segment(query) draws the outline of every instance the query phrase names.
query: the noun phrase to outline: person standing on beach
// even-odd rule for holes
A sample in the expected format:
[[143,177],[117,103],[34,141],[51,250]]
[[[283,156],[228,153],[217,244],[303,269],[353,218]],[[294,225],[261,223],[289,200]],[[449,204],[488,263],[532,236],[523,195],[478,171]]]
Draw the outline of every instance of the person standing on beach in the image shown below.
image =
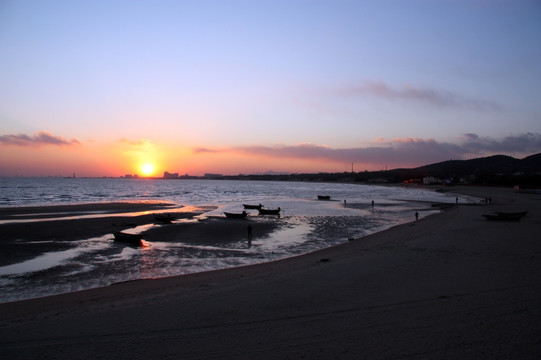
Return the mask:
[[416,220],[418,220],[418,216],[419,216],[418,212],[416,210],[415,215]]
[[253,236],[252,235],[252,227],[250,223],[247,228],[248,234],[248,238],[249,242],[251,241]]

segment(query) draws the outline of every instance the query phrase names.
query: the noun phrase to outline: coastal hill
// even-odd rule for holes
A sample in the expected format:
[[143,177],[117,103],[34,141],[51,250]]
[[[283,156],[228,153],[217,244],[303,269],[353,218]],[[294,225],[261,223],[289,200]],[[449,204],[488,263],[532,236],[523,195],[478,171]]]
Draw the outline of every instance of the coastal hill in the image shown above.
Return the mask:
[[482,158],[467,160],[452,160],[424,166],[413,169],[411,171],[421,172],[425,174],[435,174],[442,177],[446,177],[453,174],[460,174],[462,175],[483,173],[488,174],[496,174],[507,175],[519,173],[528,173],[541,171],[541,153],[521,159],[516,159],[512,157],[502,155],[498,155]]
[[430,176],[442,179],[454,179],[456,182],[462,179],[467,182],[478,183],[501,184],[520,182],[529,182],[537,177],[538,181],[541,176],[541,153],[518,159],[509,156],[499,155],[468,160],[451,160],[406,170],[406,175],[411,175],[417,178]]
[[331,181],[377,183],[393,183],[408,182],[423,183],[423,179],[428,178],[452,184],[460,183],[494,185],[514,185],[518,184],[541,185],[541,153],[518,159],[503,155],[497,155],[467,160],[451,160],[409,169],[403,168],[390,170],[355,172],[299,174],[270,174],[223,176],[224,179],[275,180],[298,181]]

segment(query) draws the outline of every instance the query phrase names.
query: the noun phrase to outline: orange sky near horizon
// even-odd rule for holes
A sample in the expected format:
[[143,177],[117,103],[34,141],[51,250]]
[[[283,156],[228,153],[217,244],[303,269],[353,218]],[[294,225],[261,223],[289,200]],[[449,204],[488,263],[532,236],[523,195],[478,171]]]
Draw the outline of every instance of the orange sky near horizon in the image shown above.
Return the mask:
[[[248,174],[269,172],[300,173],[327,172],[351,172],[351,162],[330,159],[322,157],[304,158],[293,155],[280,156],[280,154],[259,154],[235,148],[199,152],[193,148],[183,147],[176,144],[158,144],[149,140],[128,141],[123,139],[113,143],[104,143],[93,141],[62,145],[42,144],[30,144],[25,146],[0,144],[2,152],[2,166],[0,176],[71,176],[75,174],[80,177],[115,177],[127,175],[162,177],[165,172],[202,176],[207,173],[215,173],[227,175]],[[354,162],[354,171],[380,170],[387,165],[383,163],[376,165]],[[153,167],[153,173],[144,174],[143,167],[146,163]]]
[[[128,174],[142,176],[161,177],[165,171],[172,173],[177,172],[181,175],[186,174],[200,176],[206,173],[217,173],[229,175],[244,174],[267,171],[288,172],[314,172],[314,168],[323,171],[347,171],[347,164],[339,165],[321,161],[290,160],[285,162],[281,159],[251,156],[232,152],[213,154],[214,153],[195,154],[192,149],[175,146],[166,147],[154,144],[150,145],[148,141],[132,144],[121,141],[114,144],[103,144],[95,142],[77,145],[63,146],[40,145],[27,147],[11,146],[2,146],[2,176],[70,176],[74,175],[82,177],[116,177]],[[153,172],[149,174],[144,174],[143,167],[146,163],[153,166]]]

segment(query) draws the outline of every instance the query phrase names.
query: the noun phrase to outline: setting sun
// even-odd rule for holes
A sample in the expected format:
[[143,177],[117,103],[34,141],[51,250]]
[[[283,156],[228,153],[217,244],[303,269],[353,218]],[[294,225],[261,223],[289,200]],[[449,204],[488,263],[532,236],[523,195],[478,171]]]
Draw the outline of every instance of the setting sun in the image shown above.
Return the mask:
[[151,176],[154,171],[154,167],[153,165],[149,163],[146,163],[142,165],[141,169],[144,175],[147,176]]

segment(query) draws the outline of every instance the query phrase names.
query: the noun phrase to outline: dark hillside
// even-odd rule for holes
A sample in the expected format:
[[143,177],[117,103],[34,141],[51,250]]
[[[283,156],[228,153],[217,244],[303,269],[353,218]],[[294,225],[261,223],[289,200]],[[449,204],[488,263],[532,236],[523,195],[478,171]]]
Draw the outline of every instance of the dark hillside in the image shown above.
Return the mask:
[[499,174],[511,174],[517,171],[520,167],[520,160],[508,156],[500,155],[497,155],[489,157],[466,160],[454,160],[428,165],[414,169],[433,176],[444,177],[450,177],[459,175],[484,173]]
[[532,155],[525,158],[520,161],[520,165],[522,170],[525,171],[539,172],[541,168],[541,153],[533,155]]
[[396,169],[385,171],[350,173],[346,172],[340,173],[328,173],[265,175],[251,175],[225,176],[224,179],[274,180],[291,181],[328,181],[382,183],[395,183],[407,181],[420,181],[427,176],[442,179],[452,179],[453,183],[467,182],[473,184],[502,185],[528,184],[541,186],[541,153],[521,159],[503,155],[497,155],[467,160],[451,160],[410,169]]

